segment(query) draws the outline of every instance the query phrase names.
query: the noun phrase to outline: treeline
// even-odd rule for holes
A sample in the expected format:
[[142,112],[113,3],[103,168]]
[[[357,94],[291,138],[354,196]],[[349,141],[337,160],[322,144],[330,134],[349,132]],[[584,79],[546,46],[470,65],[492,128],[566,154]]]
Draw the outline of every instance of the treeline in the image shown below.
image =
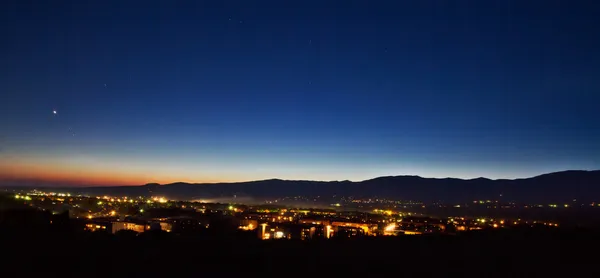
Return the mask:
[[55,273],[69,277],[119,277],[131,275],[138,277],[180,276],[199,277],[210,275],[220,275],[226,277],[263,275],[280,277],[284,276],[353,277],[368,275],[391,275],[402,277],[539,277],[543,275],[547,277],[575,277],[579,274],[591,275],[598,272],[597,261],[600,244],[597,231],[581,230],[555,230],[526,229],[522,230],[502,230],[468,233],[457,236],[433,236],[369,237],[350,239],[299,241],[287,240],[261,241],[245,233],[189,235],[177,235],[164,232],[150,232],[139,234],[128,232],[120,232],[115,235],[98,232],[89,232],[73,234],[0,234],[4,263],[11,266],[3,270],[8,274],[17,274],[31,277]]

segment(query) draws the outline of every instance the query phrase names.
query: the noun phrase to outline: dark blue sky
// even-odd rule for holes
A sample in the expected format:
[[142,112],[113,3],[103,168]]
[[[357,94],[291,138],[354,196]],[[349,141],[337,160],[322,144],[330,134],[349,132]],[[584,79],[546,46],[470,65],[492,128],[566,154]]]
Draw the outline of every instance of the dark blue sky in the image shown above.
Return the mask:
[[600,34],[600,6],[594,1],[237,1],[1,1],[2,71],[0,78],[0,175],[16,178],[91,180],[95,183],[246,180],[276,177],[289,179],[360,180],[380,175],[416,174],[431,177],[524,177],[555,170],[600,168]]

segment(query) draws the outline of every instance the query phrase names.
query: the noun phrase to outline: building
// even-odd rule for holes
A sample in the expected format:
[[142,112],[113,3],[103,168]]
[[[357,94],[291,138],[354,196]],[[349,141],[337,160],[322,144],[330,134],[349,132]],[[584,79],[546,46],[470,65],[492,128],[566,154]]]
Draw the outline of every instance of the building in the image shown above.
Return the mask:
[[291,232],[289,228],[290,227],[286,227],[283,225],[268,225],[267,223],[263,223],[262,225],[261,223],[261,229],[260,238],[264,240],[275,239],[291,239]]
[[207,227],[207,225],[205,225],[199,220],[189,217],[171,217],[168,221],[172,226],[172,231],[176,233],[193,233],[198,232]]
[[142,233],[150,229],[150,226],[145,224],[140,223],[128,222],[112,222],[112,227],[111,232],[114,234],[121,230],[131,230],[140,233]]
[[400,230],[405,234],[424,234],[439,233],[444,231],[446,227],[445,223],[440,220],[427,217],[408,217],[403,219],[400,223]]
[[164,221],[157,221],[153,222],[150,222],[150,230],[155,231],[162,231],[171,232],[173,228],[172,229],[172,224]]
[[109,226],[110,228],[110,223],[88,223],[86,224],[85,225],[84,230],[93,232],[98,231],[110,231]]
[[306,240],[320,238],[330,238],[334,233],[332,226],[328,225],[327,226],[319,225],[306,224],[284,223],[263,223],[259,225],[258,235],[260,239],[289,239]]
[[323,226],[331,225],[331,221],[327,220],[315,219],[309,219],[303,218],[305,219],[301,219],[297,222],[300,224],[317,225],[325,225]]
[[375,226],[363,223],[345,222],[332,222],[331,225],[334,229],[334,231],[341,230],[339,229],[346,230],[359,229],[363,231],[357,231],[356,233],[363,235],[370,235],[372,232],[376,227],[376,224]]
[[173,229],[173,225],[171,223],[165,222],[159,222],[160,228],[162,230],[167,232],[171,232]]
[[244,230],[255,230],[259,226],[257,220],[254,220],[244,219],[239,221],[239,225],[238,228]]
[[367,235],[363,229],[354,227],[347,227],[341,226],[336,229],[335,233],[335,237],[344,238],[351,238],[365,236]]

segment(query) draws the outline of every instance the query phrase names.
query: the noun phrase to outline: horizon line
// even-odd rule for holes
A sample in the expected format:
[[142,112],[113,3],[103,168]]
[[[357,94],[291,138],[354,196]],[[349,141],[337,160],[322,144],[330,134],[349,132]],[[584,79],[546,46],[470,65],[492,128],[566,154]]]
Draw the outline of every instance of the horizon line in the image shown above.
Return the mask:
[[[293,181],[297,182],[301,181],[310,182],[346,182],[359,183],[380,178],[403,177],[414,177],[426,179],[437,179],[441,180],[446,179],[454,179],[467,181],[469,180],[484,179],[493,181],[504,180],[518,180],[534,178],[550,174],[569,172],[591,172],[600,171],[600,169],[592,170],[572,170],[563,170],[543,173],[527,177],[515,178],[491,178],[483,177],[467,178],[445,177],[426,177],[418,175],[391,175],[379,176],[362,180],[321,180],[299,179],[284,179],[275,177],[271,178],[253,180],[237,181],[202,182],[178,181],[163,183],[149,182],[141,184],[118,184],[110,185],[88,184],[83,184],[79,185],[75,182],[59,181],[46,181],[38,179],[23,179],[15,178],[2,180],[0,178],[0,187],[29,187],[52,188],[62,187],[71,188],[82,188],[105,187],[137,187],[151,185],[155,184],[161,186],[179,183],[190,184],[221,184],[244,183],[267,181],[272,180],[289,181]],[[37,185],[2,185],[6,182],[12,182],[41,183]],[[60,185],[56,183],[65,183]]]

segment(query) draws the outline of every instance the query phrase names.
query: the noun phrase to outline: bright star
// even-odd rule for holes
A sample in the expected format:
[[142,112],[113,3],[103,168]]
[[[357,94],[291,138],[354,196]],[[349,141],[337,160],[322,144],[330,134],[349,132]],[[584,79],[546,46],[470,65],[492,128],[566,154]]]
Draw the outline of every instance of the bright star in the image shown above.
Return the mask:
[[51,111],[54,112],[52,113],[56,115],[57,113],[57,111],[56,110]]

